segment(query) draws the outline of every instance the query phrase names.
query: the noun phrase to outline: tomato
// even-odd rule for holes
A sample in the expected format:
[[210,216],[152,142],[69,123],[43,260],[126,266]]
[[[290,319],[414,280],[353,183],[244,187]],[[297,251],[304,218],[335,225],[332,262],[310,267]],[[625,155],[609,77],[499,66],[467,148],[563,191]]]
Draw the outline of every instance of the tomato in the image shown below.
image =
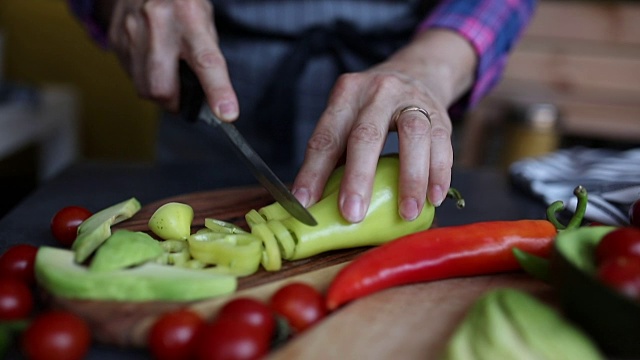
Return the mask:
[[236,298],[226,303],[220,310],[216,319],[230,318],[234,321],[243,322],[257,328],[267,339],[271,339],[274,334],[276,327],[276,322],[275,315],[268,305],[256,299],[250,298]]
[[640,228],[628,227],[619,227],[604,236],[597,246],[595,252],[596,264],[600,264],[609,259],[613,259],[617,257],[626,257],[631,256],[640,257]]
[[640,198],[638,198],[638,199],[634,201],[629,210],[629,217],[630,223],[632,226],[639,227],[640,229]]
[[640,257],[618,257],[607,260],[600,265],[597,270],[597,277],[606,284],[612,287],[623,294],[633,299],[640,300]]
[[13,278],[2,278],[0,281],[0,321],[24,319],[29,316],[34,306],[34,300],[30,288],[24,281]]
[[151,328],[148,335],[148,346],[151,353],[155,359],[169,360],[170,359],[188,359],[193,358],[195,351],[195,344],[197,336],[199,332],[205,324],[204,319],[197,313],[188,309],[179,309],[161,315],[154,323]]
[[270,300],[270,305],[273,310],[285,318],[294,331],[301,332],[307,329],[325,317],[328,312],[323,295],[310,285],[298,282],[288,284],[277,290],[272,296]]
[[34,319],[25,331],[22,337],[22,349],[27,358],[31,360],[78,360],[82,359],[87,355],[91,342],[91,335],[90,330],[86,322],[81,318],[69,312],[58,310],[43,313]]
[[39,247],[27,244],[19,244],[11,247],[4,252],[0,257],[0,276],[16,278],[26,282],[27,284],[31,284],[35,283],[34,268],[35,258]]
[[228,317],[218,319],[204,327],[200,333],[196,347],[196,358],[199,360],[250,360],[262,358],[269,353],[270,342],[258,328],[246,322],[239,322]]
[[63,245],[69,247],[76,239],[78,226],[93,214],[88,209],[78,206],[67,206],[57,212],[52,219],[50,225],[53,236]]

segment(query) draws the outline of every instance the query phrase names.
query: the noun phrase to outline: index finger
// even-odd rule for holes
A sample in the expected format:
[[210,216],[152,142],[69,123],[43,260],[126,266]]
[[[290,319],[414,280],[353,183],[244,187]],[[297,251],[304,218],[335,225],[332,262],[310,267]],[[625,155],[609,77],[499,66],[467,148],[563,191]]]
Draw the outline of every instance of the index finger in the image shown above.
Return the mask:
[[193,6],[184,6],[180,8],[183,20],[183,47],[182,56],[192,69],[198,78],[207,100],[213,112],[224,121],[235,121],[240,113],[236,94],[231,84],[225,59],[218,45],[216,32],[214,28],[212,10],[206,11],[199,7]]

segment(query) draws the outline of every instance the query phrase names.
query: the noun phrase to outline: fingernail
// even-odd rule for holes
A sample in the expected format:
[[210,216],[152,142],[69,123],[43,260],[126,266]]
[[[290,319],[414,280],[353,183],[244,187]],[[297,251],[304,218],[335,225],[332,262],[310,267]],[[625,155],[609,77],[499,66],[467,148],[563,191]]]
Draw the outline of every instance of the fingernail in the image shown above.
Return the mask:
[[419,215],[418,202],[413,198],[408,198],[401,201],[399,211],[402,218],[409,221],[414,220]]
[[445,195],[443,191],[441,186],[437,185],[436,185],[431,189],[430,196],[430,200],[433,205],[437,207],[441,205],[445,198]]
[[235,102],[229,101],[225,102],[223,102],[218,105],[218,112],[224,120],[234,120],[237,118],[238,114],[238,109]]
[[356,223],[361,221],[364,217],[364,203],[360,195],[348,195],[343,201],[341,207],[343,210],[343,214],[348,221],[352,223]]
[[308,207],[310,197],[309,192],[306,188],[297,188],[292,191],[292,193],[304,207]]

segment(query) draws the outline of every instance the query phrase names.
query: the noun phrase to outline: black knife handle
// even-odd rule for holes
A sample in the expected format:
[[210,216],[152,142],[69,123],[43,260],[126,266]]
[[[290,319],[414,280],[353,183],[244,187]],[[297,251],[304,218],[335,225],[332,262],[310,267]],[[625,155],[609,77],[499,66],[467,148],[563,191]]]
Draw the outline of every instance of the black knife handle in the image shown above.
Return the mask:
[[202,103],[205,98],[203,89],[196,75],[185,61],[180,61],[179,67],[180,87],[179,112],[181,117],[188,122],[196,122],[199,114]]

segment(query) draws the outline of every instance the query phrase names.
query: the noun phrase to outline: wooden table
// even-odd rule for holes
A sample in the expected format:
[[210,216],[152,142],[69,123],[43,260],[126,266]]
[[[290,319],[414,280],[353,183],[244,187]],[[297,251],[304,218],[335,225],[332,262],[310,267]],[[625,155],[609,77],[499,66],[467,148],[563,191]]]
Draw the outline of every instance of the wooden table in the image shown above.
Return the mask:
[[[506,286],[521,288],[543,297],[549,295],[550,289],[522,274],[502,274],[502,275],[455,279],[400,287],[384,291],[350,304],[334,313],[325,321],[272,354],[273,359],[318,359],[337,358],[344,359],[433,358],[437,353],[469,305],[482,293],[491,288]],[[30,243],[38,245],[57,245],[49,232],[49,222],[53,214],[64,205],[76,204],[97,210],[112,204],[114,200],[135,196],[144,204],[188,193],[256,184],[245,168],[225,168],[224,172],[214,167],[192,164],[182,164],[161,166],[109,164],[80,164],[70,168],[54,179],[39,188],[0,221],[0,252],[15,243]],[[438,226],[448,226],[488,220],[506,220],[544,217],[544,205],[513,188],[503,174],[485,170],[469,170],[454,169],[453,186],[463,193],[468,207],[459,211],[452,202],[446,202],[437,210],[436,221]],[[146,351],[139,349],[125,349],[97,344],[91,350],[89,359],[139,359],[148,357]],[[286,181],[291,181],[291,174],[274,169]]]

